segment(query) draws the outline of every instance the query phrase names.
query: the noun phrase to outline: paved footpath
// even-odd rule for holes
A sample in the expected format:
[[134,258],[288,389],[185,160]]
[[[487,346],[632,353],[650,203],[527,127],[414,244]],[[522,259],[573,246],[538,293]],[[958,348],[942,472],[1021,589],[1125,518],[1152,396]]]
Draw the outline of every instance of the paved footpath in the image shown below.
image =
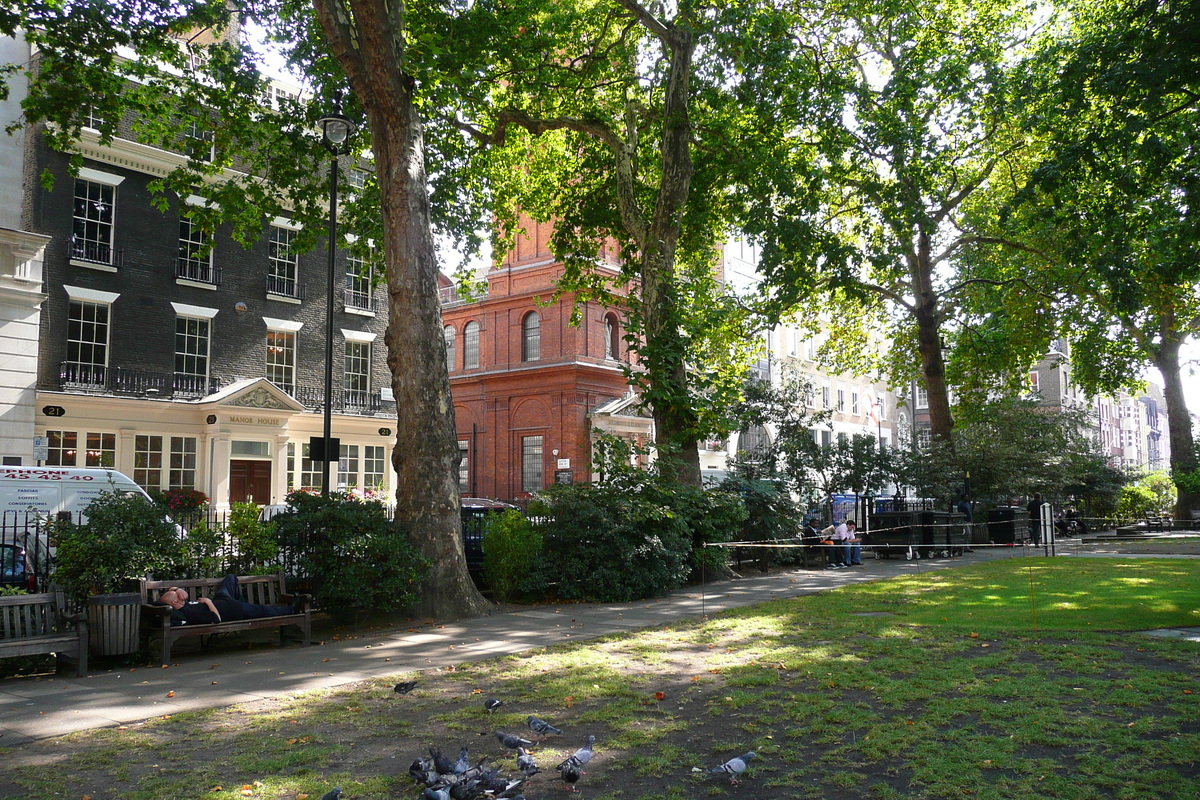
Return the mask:
[[175,647],[176,662],[167,667],[146,667],[97,670],[81,679],[66,675],[0,680],[0,748],[81,730],[126,724],[156,716],[255,701],[402,673],[435,668],[688,619],[699,619],[723,610],[890,577],[946,568],[987,559],[1021,557],[1034,551],[1011,548],[979,548],[958,558],[914,561],[866,558],[863,566],[838,570],[791,570],[764,576],[747,570],[746,577],[687,588],[665,597],[639,602],[531,606],[481,617],[356,634],[343,640],[328,639],[313,646],[258,646],[250,650],[239,648],[234,637],[205,652],[195,640],[186,640]]

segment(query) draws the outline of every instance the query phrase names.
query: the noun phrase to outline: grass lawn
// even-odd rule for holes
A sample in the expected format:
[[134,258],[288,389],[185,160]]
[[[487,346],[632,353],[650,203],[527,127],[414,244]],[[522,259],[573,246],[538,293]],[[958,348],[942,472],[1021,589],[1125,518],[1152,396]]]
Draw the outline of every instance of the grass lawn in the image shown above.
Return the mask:
[[[1150,628],[1200,626],[1200,559],[1035,558],[992,561],[764,604],[699,621],[341,688],[251,705],[155,718],[143,724],[67,736],[0,751],[0,797],[159,800],[176,798],[316,800],[334,784],[349,798],[420,798],[407,767],[432,746],[456,756],[460,745],[514,773],[513,761],[491,735],[494,730],[526,733],[525,715],[538,714],[565,730],[535,752],[543,771],[523,787],[528,800],[568,796],[553,767],[594,733],[596,755],[578,786],[586,800],[693,800],[710,797],[773,798],[1187,798],[1200,798],[1200,644],[1135,633]],[[737,787],[705,770],[749,749],[759,754]],[[407,698],[391,692],[394,681],[416,677],[419,685]],[[492,716],[481,707],[488,695],[506,701]]]

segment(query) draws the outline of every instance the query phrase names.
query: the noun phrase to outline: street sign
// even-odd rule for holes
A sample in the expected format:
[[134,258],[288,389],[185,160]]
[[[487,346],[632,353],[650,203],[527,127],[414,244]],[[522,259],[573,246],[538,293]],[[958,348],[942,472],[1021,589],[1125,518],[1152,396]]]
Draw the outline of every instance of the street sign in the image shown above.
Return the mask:
[[45,436],[34,436],[33,457],[35,461],[43,461],[48,460],[49,438]]

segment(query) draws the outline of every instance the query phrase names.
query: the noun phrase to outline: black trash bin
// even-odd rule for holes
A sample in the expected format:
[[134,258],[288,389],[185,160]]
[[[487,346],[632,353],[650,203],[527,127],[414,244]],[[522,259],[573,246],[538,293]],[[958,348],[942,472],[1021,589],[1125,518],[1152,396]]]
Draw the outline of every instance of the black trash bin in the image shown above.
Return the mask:
[[911,559],[917,555],[917,546],[921,544],[919,519],[921,512],[911,511],[888,511],[871,515],[871,529],[865,542],[876,558],[889,558],[894,555],[905,557]]
[[988,510],[988,533],[990,541],[994,544],[1014,545],[1026,537],[1028,530],[1028,522],[1029,516],[1026,508],[1012,506],[1000,506]]

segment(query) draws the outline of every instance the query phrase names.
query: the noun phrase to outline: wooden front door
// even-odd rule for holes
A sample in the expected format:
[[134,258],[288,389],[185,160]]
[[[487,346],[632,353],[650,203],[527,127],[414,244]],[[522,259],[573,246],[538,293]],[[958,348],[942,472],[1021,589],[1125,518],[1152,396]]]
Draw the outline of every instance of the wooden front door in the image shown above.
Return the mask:
[[268,505],[271,501],[271,461],[230,460],[230,503],[251,502],[261,505]]

